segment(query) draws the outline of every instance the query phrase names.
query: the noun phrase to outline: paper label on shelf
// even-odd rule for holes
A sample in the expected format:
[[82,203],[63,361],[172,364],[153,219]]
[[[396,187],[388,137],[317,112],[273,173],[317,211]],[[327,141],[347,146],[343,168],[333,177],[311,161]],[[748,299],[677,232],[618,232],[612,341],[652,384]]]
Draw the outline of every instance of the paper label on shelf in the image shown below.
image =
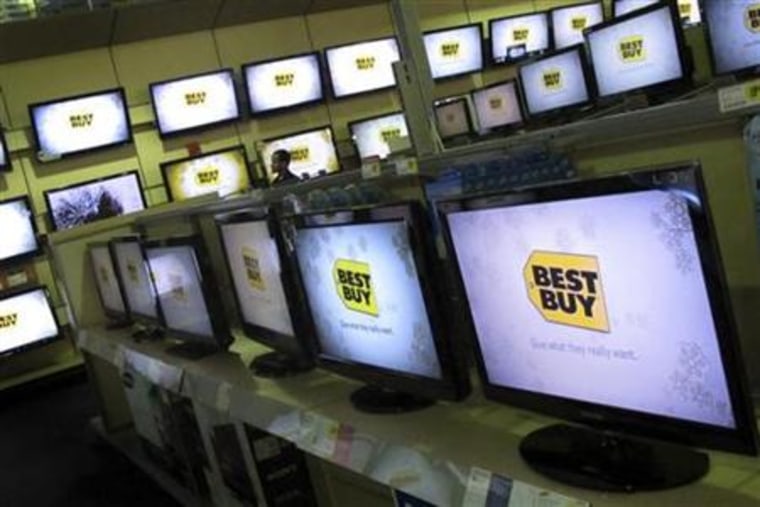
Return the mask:
[[513,484],[508,504],[503,504],[509,507],[521,507],[525,506],[540,507],[590,507],[591,503],[572,498],[523,483],[518,481]]
[[376,178],[380,176],[382,171],[381,167],[381,163],[379,159],[366,159],[362,161],[361,171],[361,175],[363,179],[369,179]]
[[488,471],[474,466],[471,470],[467,485],[465,496],[461,507],[485,507],[488,499],[488,492],[492,474]]
[[301,429],[300,446],[305,450],[323,458],[331,458],[335,452],[340,426],[338,422],[317,414],[306,412],[303,417],[303,421]]
[[396,160],[396,171],[397,175],[411,175],[419,173],[419,169],[417,159],[413,157],[409,157]]
[[751,81],[737,85],[723,88],[718,91],[720,111],[724,113],[750,108],[755,108],[760,106],[760,79],[756,79]]
[[88,350],[89,344],[89,333],[85,330],[80,330],[77,334],[77,347],[82,350]]
[[29,278],[26,271],[22,270],[16,273],[8,274],[6,280],[8,287],[13,287],[17,286],[22,285],[29,282]]
[[126,356],[124,348],[120,346],[116,346],[113,351],[112,362],[116,367],[120,373],[124,372],[126,361]]
[[232,385],[226,382],[221,382],[218,386],[216,395],[215,406],[218,411],[224,413],[228,413],[230,408],[231,403],[231,399]]

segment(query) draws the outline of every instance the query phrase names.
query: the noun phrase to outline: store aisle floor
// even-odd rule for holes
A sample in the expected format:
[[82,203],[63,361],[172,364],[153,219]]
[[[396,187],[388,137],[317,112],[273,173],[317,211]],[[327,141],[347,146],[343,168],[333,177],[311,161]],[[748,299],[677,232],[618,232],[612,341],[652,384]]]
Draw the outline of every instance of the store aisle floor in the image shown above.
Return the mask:
[[0,504],[4,507],[119,507],[123,506],[158,507],[174,507],[178,504],[130,462],[98,438],[90,426],[89,420],[98,413],[95,398],[83,375],[47,387],[0,395]]

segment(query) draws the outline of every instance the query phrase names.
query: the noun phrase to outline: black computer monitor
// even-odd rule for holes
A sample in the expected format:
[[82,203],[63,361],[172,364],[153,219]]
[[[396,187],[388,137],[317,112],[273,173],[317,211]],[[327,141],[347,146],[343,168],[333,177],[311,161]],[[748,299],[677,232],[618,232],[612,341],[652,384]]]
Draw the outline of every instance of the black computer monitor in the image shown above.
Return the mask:
[[722,0],[703,0],[704,18],[714,75],[737,74],[757,74],[760,69],[760,5],[756,2],[744,0],[726,2]]
[[[696,480],[708,470],[708,457],[675,443],[757,454],[755,423],[710,213],[699,168],[691,165],[554,185],[440,204],[450,255],[455,261],[466,297],[485,395],[491,399],[575,422],[585,426],[548,426],[523,440],[520,451],[528,463],[541,472],[565,483],[609,490],[661,489]],[[663,440],[669,443],[639,439],[634,436]]]
[[402,110],[394,113],[365,118],[350,122],[348,127],[358,154],[361,159],[376,157],[383,159],[387,158],[391,153],[390,143],[392,139],[408,137],[409,133],[405,115]]
[[211,193],[223,197],[243,192],[252,186],[252,180],[244,147],[239,145],[220,150],[161,163],[160,167],[169,201],[180,201]]
[[130,324],[129,313],[125,300],[125,296],[117,275],[111,250],[108,242],[96,242],[88,245],[88,251],[91,271],[103,312],[112,322],[109,327],[117,327]]
[[518,128],[525,122],[521,104],[517,80],[508,80],[471,91],[471,96],[478,121],[479,132],[486,133]]
[[135,333],[135,337],[158,337],[162,334],[161,329],[163,323],[155,288],[142,250],[140,237],[136,236],[116,237],[109,241],[109,246],[116,276],[124,297],[128,318],[142,328]]
[[491,45],[491,54],[492,62],[496,64],[513,63],[538,54],[551,49],[551,43],[549,25],[549,17],[547,12],[533,12],[489,20],[489,30]]
[[583,31],[585,29],[598,24],[604,21],[603,1],[594,1],[555,8],[550,10],[549,14],[553,44],[554,48],[558,50],[584,42]]
[[31,286],[0,292],[0,357],[14,355],[31,349],[40,347],[62,337],[60,326],[46,287],[40,286]]
[[471,24],[425,32],[423,36],[423,41],[432,76],[435,80],[454,77],[472,73],[482,70],[484,61],[483,54],[483,44],[482,27],[480,23]]
[[250,114],[261,115],[322,102],[324,98],[324,91],[320,60],[318,51],[255,62],[243,65],[242,69]]
[[36,222],[29,198],[25,195],[0,201],[0,224],[2,224],[3,236],[0,242],[0,266],[18,262],[35,256],[41,253],[42,247],[38,239]]
[[445,140],[470,135],[473,131],[473,125],[470,117],[468,101],[466,97],[456,97],[437,101],[434,105],[434,111],[439,134],[441,139]]

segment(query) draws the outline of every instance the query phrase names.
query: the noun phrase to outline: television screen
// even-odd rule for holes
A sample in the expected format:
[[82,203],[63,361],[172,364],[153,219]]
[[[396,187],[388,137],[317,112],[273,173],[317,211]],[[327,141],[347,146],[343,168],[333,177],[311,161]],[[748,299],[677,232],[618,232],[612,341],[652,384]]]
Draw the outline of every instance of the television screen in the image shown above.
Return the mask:
[[0,356],[42,345],[61,336],[55,312],[51,304],[47,291],[44,287],[34,287],[0,293]]
[[124,215],[142,210],[146,207],[137,170],[130,172],[47,191],[44,193],[48,208],[48,212],[55,230],[63,230],[104,219]]
[[447,100],[440,102],[435,105],[435,115],[439,133],[442,139],[447,139],[472,133],[472,128],[467,101],[464,97],[453,100]]
[[708,37],[715,74],[722,75],[760,67],[760,4],[749,0],[727,2],[720,0],[703,0]]
[[77,153],[128,143],[133,140],[124,92],[121,88],[81,96],[60,99],[29,105],[29,109],[38,152],[42,155],[39,160],[61,157]]
[[139,240],[135,238],[117,238],[110,243],[116,273],[124,294],[126,304],[131,318],[136,320],[141,319],[149,323],[156,323],[160,321],[160,316],[156,297],[155,288],[151,279]]
[[551,22],[554,46],[558,50],[584,42],[583,30],[587,28],[598,24],[604,21],[603,3],[600,1],[587,3],[552,9],[550,13]]
[[360,158],[363,159],[377,156],[383,160],[391,153],[389,143],[391,139],[410,136],[403,111],[391,114],[356,121],[349,124],[349,128]]
[[240,114],[235,87],[233,70],[225,69],[202,74],[150,84],[151,99],[159,132],[163,136],[177,134],[191,130],[220,124],[238,119]]
[[7,142],[3,134],[2,127],[0,127],[0,172],[12,171],[12,164],[11,164]]
[[519,70],[519,75],[527,110],[530,115],[537,115],[570,107],[584,105],[590,102],[593,96],[589,89],[583,50],[583,46],[576,46],[522,65]]
[[273,184],[279,181],[271,163],[272,155],[279,150],[286,150],[290,155],[290,162],[284,179],[307,179],[340,171],[340,165],[331,127],[325,126],[320,128],[292,134],[277,138],[265,140],[260,143],[259,152],[266,171],[268,181]]
[[472,98],[481,131],[486,131],[503,127],[518,125],[524,122],[518,94],[516,81],[509,81],[473,91]]
[[324,96],[318,52],[278,59],[252,63],[243,66],[243,72],[250,111],[253,114],[275,111],[299,105],[303,105],[322,101]]
[[224,196],[247,190],[252,185],[244,147],[238,146],[231,148],[225,149],[205,154],[162,163],[161,168],[170,201],[180,201],[206,194],[213,193]]
[[125,317],[128,313],[124,300],[120,285],[115,271],[110,249],[107,243],[101,244],[94,244],[89,247],[89,255],[93,274],[97,291],[105,314],[109,316],[120,317]]
[[437,79],[462,75],[479,71],[483,68],[483,55],[482,32],[481,23],[427,32],[423,36],[424,44],[433,79]]
[[2,224],[2,241],[0,241],[0,265],[16,261],[28,256],[33,256],[40,252],[41,246],[37,238],[37,232],[35,220],[28,197],[22,196],[0,202],[0,224]]
[[674,16],[675,11],[670,4],[659,4],[650,8],[639,10],[622,18],[590,28],[586,35],[589,54],[593,67],[599,94],[603,97],[686,79],[685,66],[682,60],[681,47],[681,29]]
[[550,49],[549,19],[546,11],[489,20],[491,47],[491,53],[494,63],[502,63],[519,60]]
[[619,17],[651,5],[658,3],[661,0],[613,0],[613,13],[614,17]]
[[339,98],[396,86],[396,82],[392,64],[400,59],[400,54],[396,37],[388,37],[380,39],[325,49],[325,55],[334,98]]

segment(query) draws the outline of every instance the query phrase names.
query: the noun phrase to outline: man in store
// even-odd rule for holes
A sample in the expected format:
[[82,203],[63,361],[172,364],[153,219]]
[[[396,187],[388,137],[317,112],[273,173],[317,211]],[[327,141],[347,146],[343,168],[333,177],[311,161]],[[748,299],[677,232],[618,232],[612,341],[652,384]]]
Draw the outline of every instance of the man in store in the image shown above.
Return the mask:
[[272,153],[270,163],[271,171],[274,176],[272,181],[272,185],[283,184],[281,183],[292,182],[297,180],[294,175],[290,172],[289,167],[291,159],[291,156],[288,150],[283,149],[279,149]]

